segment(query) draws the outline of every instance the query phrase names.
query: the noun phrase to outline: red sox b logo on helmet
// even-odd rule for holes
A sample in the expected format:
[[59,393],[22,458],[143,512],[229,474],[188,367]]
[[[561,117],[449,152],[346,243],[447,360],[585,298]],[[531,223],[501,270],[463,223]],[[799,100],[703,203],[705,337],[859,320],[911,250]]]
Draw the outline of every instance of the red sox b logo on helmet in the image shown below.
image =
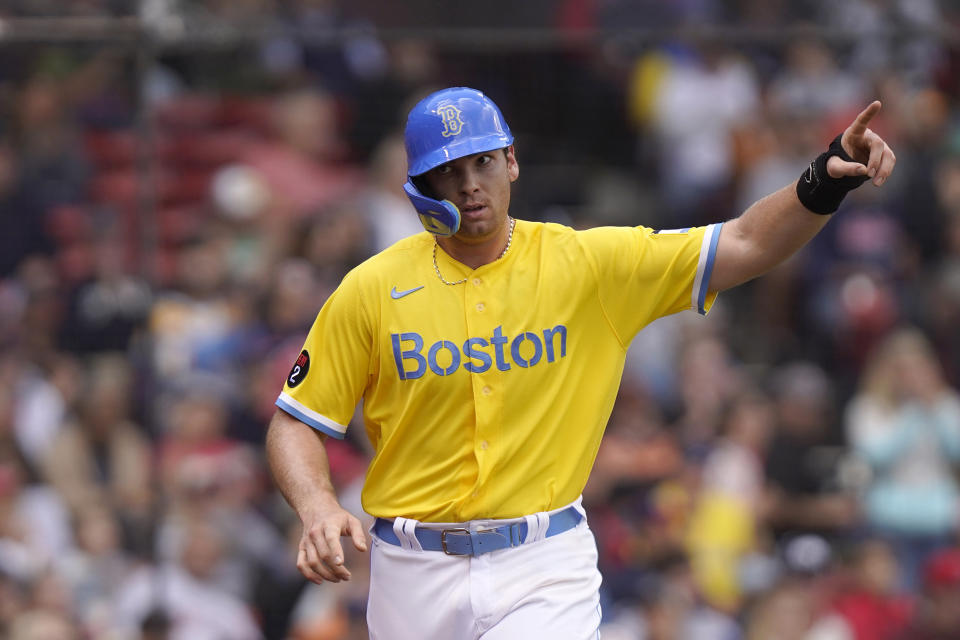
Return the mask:
[[445,105],[437,108],[437,112],[443,123],[444,129],[441,133],[442,136],[449,137],[460,134],[464,123],[461,118],[461,113],[460,109],[453,105]]

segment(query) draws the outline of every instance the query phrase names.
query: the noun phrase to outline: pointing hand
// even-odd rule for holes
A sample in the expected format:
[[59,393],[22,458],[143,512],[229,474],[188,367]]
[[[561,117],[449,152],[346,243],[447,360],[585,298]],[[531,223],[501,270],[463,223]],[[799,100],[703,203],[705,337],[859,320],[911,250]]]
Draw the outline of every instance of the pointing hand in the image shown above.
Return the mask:
[[881,108],[880,101],[874,101],[856,117],[852,124],[844,132],[841,139],[842,148],[857,162],[848,162],[837,156],[831,157],[827,163],[827,172],[831,177],[838,178],[849,176],[866,176],[872,179],[874,185],[879,186],[883,184],[892,172],[896,161],[894,153],[881,137],[868,128],[868,124]]

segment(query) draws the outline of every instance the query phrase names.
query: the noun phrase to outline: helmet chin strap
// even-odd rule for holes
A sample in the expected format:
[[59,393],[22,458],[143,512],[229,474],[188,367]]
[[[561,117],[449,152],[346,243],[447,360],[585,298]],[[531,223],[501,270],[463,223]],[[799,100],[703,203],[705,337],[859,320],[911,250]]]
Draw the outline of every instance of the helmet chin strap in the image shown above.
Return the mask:
[[449,200],[438,200],[423,196],[410,179],[404,185],[404,191],[417,211],[420,220],[426,231],[440,237],[448,237],[454,235],[460,228],[461,216],[457,207]]

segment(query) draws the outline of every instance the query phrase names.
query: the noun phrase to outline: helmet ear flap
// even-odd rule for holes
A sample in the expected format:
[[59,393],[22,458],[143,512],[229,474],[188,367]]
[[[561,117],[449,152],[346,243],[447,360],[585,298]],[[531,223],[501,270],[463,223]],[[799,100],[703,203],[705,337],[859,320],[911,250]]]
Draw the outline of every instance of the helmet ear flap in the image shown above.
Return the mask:
[[458,208],[449,200],[437,200],[423,195],[417,188],[411,178],[404,185],[404,191],[417,211],[420,220],[426,230],[436,236],[447,237],[454,235],[459,229],[461,218]]

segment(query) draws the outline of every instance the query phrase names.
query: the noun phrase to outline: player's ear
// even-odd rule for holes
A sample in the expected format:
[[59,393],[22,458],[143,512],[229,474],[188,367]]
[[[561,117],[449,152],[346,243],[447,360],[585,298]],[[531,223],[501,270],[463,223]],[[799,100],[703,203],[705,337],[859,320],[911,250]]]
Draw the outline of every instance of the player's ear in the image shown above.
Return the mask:
[[516,181],[519,175],[519,166],[516,157],[515,148],[512,144],[504,149],[507,162],[508,174],[511,182]]

